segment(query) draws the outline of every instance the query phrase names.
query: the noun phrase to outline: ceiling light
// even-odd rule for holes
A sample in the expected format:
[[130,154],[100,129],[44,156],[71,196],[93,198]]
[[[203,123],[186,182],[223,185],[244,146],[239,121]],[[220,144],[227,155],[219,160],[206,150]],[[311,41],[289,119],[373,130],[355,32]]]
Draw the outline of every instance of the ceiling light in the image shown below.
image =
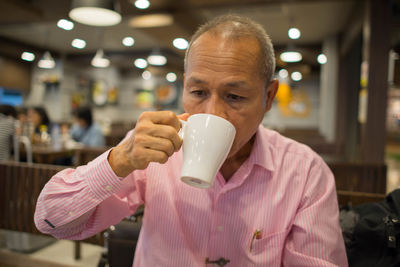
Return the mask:
[[21,54],[21,59],[27,61],[33,61],[35,59],[35,55],[32,53],[30,52],[26,52],[26,51]]
[[288,31],[288,35],[290,39],[299,39],[301,35],[301,33],[299,29],[295,28],[290,28]]
[[147,57],[147,61],[150,65],[161,66],[165,65],[167,62],[167,58],[159,53],[153,53]]
[[74,23],[68,20],[64,19],[60,19],[57,23],[57,26],[62,29],[67,30],[72,30],[74,27]]
[[173,45],[178,49],[182,50],[187,49],[188,45],[188,41],[186,39],[182,38],[175,38],[173,41]]
[[98,49],[96,53],[94,58],[92,59],[91,64],[92,66],[100,68],[105,68],[109,66],[110,62],[110,60],[105,57],[104,58],[104,53],[102,49]]
[[294,81],[298,81],[302,80],[302,74],[300,72],[296,71],[291,74],[291,79]]
[[134,65],[138,68],[142,69],[146,68],[148,64],[146,60],[142,58],[139,58],[134,61]]
[[72,8],[69,13],[69,17],[78,22],[84,24],[92,26],[110,26],[118,24],[121,20],[121,16],[116,10],[115,5],[113,0],[72,0]]
[[280,78],[284,79],[288,77],[288,71],[285,69],[281,69],[278,73],[279,77],[282,77]]
[[72,46],[73,47],[78,49],[82,49],[86,47],[86,41],[85,41],[81,39],[74,39],[71,44]]
[[325,54],[322,54],[322,53],[318,55],[317,60],[319,64],[326,64],[327,62],[327,56],[326,58]]
[[146,72],[145,70],[142,74],[142,78],[146,80],[147,80],[151,79],[152,75],[151,72],[146,70]]
[[150,6],[150,2],[147,0],[136,0],[134,3],[135,6],[139,9],[146,9]]
[[145,15],[137,16],[133,18],[129,21],[129,25],[132,27],[137,28],[160,27],[172,25],[174,20],[173,19],[172,15],[168,14],[151,14],[149,15]]
[[135,42],[134,38],[130,37],[125,37],[122,41],[122,42],[124,46],[129,46],[127,47],[132,46],[133,46]]
[[284,52],[280,54],[280,59],[285,62],[298,62],[302,60],[302,56],[301,53],[293,51],[287,51],[289,52]]
[[38,65],[39,68],[50,69],[54,68],[55,66],[55,62],[49,51],[46,51],[43,55],[43,57],[39,60]]
[[177,75],[175,73],[171,72],[169,72],[168,74],[167,72],[166,79],[167,81],[171,82],[175,82],[177,78]]

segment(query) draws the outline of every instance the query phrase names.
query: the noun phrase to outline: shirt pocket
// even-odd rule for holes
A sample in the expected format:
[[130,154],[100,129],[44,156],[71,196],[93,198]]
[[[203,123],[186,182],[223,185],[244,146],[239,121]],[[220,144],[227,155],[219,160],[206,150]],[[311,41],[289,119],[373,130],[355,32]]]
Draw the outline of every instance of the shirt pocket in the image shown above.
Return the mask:
[[251,249],[252,247],[251,252],[250,254],[255,255],[265,252],[265,253],[272,254],[276,257],[278,257],[281,255],[286,238],[287,234],[288,234],[289,230],[285,229],[286,230],[270,234],[260,239],[253,238],[255,239],[252,242]]

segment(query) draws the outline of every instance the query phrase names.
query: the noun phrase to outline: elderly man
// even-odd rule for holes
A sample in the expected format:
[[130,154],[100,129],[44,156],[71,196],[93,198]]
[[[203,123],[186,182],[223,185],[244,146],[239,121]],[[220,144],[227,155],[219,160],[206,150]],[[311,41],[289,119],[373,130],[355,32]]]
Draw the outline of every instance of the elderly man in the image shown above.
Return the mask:
[[[35,218],[36,225],[42,232],[51,234],[59,238],[82,239],[95,234],[134,212],[139,205],[145,204],[144,219],[133,266],[206,266],[210,264],[237,266],[347,266],[345,250],[339,223],[334,177],[321,158],[307,147],[260,126],[265,113],[270,109],[278,87],[278,82],[272,78],[275,66],[273,48],[269,38],[261,26],[248,19],[232,15],[226,15],[215,19],[201,27],[194,35],[186,54],[183,99],[183,107],[187,113],[178,116],[169,111],[145,112],[139,117],[135,130],[130,132],[122,142],[87,165],[62,171],[53,177],[43,190],[39,198]],[[197,189],[180,182],[179,177],[182,161],[181,140],[178,135],[180,120],[197,113],[210,113],[226,119],[236,127],[236,135],[233,145],[215,180],[213,187],[209,189]]]

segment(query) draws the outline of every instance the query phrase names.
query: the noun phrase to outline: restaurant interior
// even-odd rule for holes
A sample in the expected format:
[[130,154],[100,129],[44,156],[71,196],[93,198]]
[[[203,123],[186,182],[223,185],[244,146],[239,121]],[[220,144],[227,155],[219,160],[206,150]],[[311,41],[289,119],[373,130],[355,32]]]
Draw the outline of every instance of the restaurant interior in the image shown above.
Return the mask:
[[[0,161],[0,266],[99,266],[106,250],[105,239],[109,231],[80,242],[58,240],[42,235],[35,228],[32,217],[39,192],[53,174],[67,167],[75,167],[86,163],[120,142],[128,131],[134,128],[137,118],[142,112],[152,110],[171,110],[178,114],[182,113],[181,96],[183,88],[183,65],[185,53],[191,36],[199,25],[216,16],[228,13],[243,15],[253,19],[265,28],[274,45],[277,66],[274,77],[281,82],[272,109],[266,114],[262,123],[266,127],[307,145],[323,157],[335,176],[339,205],[351,205],[379,201],[400,184],[400,1],[396,0],[174,0],[117,0],[113,1],[31,0],[1,0],[0,5],[0,105],[6,104],[28,113],[34,107],[43,107],[47,112],[51,129],[40,128],[34,137],[35,132],[28,127],[28,134],[16,130],[10,142],[11,152],[7,161]],[[75,122],[74,111],[80,107],[90,107],[94,121],[104,136],[104,145],[89,146],[72,140],[68,133]],[[81,14],[75,8],[89,5],[107,8],[107,12],[95,15]]]

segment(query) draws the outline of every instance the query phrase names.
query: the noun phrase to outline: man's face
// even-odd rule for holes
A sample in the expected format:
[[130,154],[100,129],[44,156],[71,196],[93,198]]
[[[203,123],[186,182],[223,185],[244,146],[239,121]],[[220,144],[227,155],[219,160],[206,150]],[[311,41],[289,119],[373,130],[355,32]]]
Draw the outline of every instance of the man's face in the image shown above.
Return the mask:
[[230,121],[236,127],[236,136],[228,158],[235,155],[251,138],[255,133],[266,111],[270,109],[277,87],[277,82],[272,82],[266,90],[265,80],[261,77],[259,67],[259,45],[255,38],[246,38],[234,41],[210,34],[206,32],[194,42],[189,53],[184,80],[183,107],[188,114],[207,113],[217,115]]

